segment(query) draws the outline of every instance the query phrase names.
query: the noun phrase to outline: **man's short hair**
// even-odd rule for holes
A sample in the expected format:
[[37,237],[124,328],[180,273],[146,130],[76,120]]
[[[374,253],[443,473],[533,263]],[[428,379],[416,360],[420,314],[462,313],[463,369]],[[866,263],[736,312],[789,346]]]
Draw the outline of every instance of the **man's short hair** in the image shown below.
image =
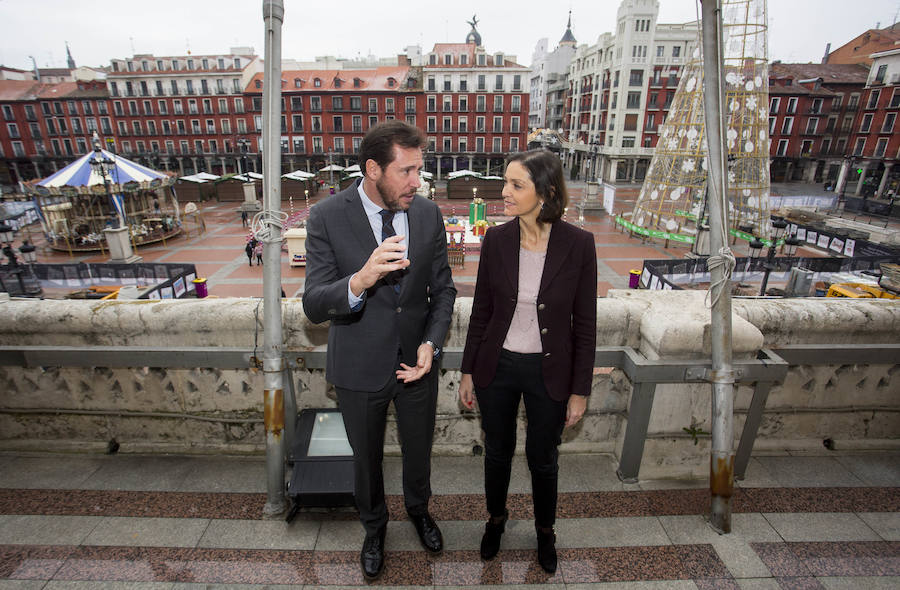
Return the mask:
[[403,121],[397,120],[390,120],[378,124],[372,127],[363,138],[359,148],[359,163],[362,174],[366,175],[366,162],[371,159],[383,170],[394,160],[394,146],[397,145],[404,148],[423,148],[426,143],[425,134],[418,128]]

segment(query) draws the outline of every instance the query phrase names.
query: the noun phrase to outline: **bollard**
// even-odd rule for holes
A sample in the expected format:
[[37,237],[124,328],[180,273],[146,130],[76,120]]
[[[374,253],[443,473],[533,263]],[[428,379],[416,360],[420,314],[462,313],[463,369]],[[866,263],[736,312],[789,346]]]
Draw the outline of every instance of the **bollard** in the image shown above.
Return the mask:
[[639,286],[640,277],[643,272],[640,270],[633,269],[629,271],[629,288],[633,289],[637,289]]
[[191,280],[195,287],[195,293],[197,298],[206,298],[208,295],[207,278],[198,278]]

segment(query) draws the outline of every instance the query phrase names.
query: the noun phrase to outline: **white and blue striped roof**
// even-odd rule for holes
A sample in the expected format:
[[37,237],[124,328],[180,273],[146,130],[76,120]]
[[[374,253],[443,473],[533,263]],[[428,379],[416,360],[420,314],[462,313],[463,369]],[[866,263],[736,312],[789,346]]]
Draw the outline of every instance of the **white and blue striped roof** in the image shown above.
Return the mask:
[[136,163],[106,150],[93,150],[69,165],[35,184],[44,188],[78,187],[104,185],[103,177],[92,168],[91,163],[95,158],[105,158],[116,163],[108,173],[112,191],[121,190],[121,186],[129,182],[150,182],[159,178],[163,182],[170,180],[168,176]]

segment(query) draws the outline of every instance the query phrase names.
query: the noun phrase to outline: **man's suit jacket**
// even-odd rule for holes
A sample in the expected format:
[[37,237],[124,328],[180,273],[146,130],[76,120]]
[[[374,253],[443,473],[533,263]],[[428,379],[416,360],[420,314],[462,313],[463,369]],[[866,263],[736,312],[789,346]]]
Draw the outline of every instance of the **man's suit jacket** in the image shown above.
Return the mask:
[[[536,303],[543,355],[542,364],[544,382],[550,397],[558,401],[566,401],[570,394],[589,395],[596,347],[596,252],[592,234],[560,220],[553,223]],[[517,302],[519,267],[520,227],[517,219],[488,230],[483,241],[474,298],[462,364],[462,373],[472,373],[475,385],[480,388],[487,387],[494,378],[502,346],[514,314]]]
[[351,312],[348,299],[348,284],[352,275],[362,268],[378,244],[360,199],[356,183],[343,191],[316,204],[311,210],[307,225],[307,258],[303,305],[307,317],[316,324],[331,319],[327,353],[326,378],[336,386],[357,391],[378,391],[395,377],[398,349],[404,363],[415,366],[417,349],[426,339],[442,346],[451,318],[456,292],[447,258],[446,235],[440,210],[433,202],[416,195],[407,212],[409,233],[405,242],[410,262],[401,281],[399,294],[382,279],[368,289],[360,310]]

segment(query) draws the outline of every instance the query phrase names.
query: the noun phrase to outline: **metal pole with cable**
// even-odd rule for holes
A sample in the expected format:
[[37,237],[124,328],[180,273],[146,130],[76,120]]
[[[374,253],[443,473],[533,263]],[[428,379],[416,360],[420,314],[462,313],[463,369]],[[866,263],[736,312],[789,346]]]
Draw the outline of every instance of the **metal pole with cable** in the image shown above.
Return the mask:
[[283,363],[283,343],[281,301],[281,241],[280,180],[281,158],[280,142],[281,94],[281,31],[284,15],[283,0],[263,0],[263,14],[265,25],[265,60],[263,86],[263,210],[254,221],[254,233],[264,245],[264,316],[263,320],[264,336],[263,368],[265,381],[264,398],[264,424],[266,440],[267,500],[263,513],[268,516],[281,515],[285,510],[285,465]]
[[721,534],[731,531],[731,501],[734,479],[733,423],[732,314],[730,287],[730,275],[734,265],[734,258],[727,246],[727,202],[725,168],[726,164],[723,138],[724,124],[724,90],[722,85],[724,81],[721,0],[702,0],[702,35],[703,93],[709,174],[707,184],[709,191],[710,250],[713,255],[708,262],[711,275],[711,345],[712,369],[707,378],[712,387],[712,441],[710,461],[710,490],[711,494],[710,525]]

